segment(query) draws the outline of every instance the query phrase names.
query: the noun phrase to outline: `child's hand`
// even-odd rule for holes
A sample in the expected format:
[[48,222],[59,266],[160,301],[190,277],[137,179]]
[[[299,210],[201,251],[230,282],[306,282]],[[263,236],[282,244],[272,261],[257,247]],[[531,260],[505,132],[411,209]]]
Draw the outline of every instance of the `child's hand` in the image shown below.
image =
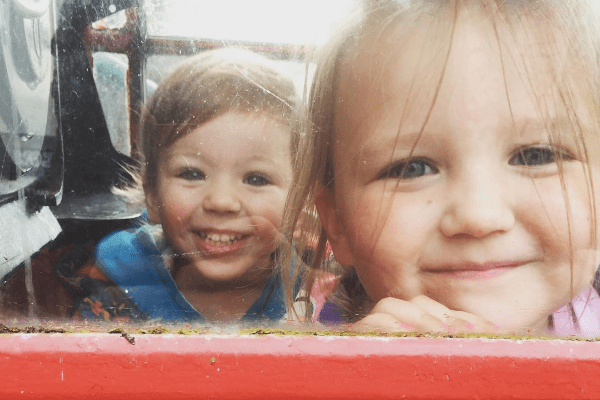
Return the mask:
[[380,300],[366,317],[350,326],[351,331],[364,332],[410,332],[414,331],[425,332],[457,333],[480,332],[498,332],[499,330],[496,325],[477,316],[466,312],[452,310],[424,295],[420,295],[408,301],[392,297],[388,297]]

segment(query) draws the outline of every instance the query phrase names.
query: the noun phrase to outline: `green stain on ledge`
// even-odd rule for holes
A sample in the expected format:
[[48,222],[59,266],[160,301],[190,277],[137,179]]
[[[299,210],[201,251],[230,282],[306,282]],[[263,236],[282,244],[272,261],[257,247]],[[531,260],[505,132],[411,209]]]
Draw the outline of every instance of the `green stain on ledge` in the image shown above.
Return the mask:
[[148,334],[157,335],[163,334],[182,335],[204,335],[208,334],[229,336],[236,335],[243,335],[266,336],[266,335],[304,337],[317,336],[340,337],[394,337],[417,338],[447,338],[480,339],[529,340],[561,340],[595,342],[600,341],[600,337],[596,338],[587,338],[572,336],[565,337],[512,334],[477,333],[454,333],[450,334],[438,333],[416,332],[387,333],[375,332],[353,332],[345,330],[334,330],[294,329],[267,327],[252,327],[236,328],[235,326],[213,327],[205,325],[195,326],[189,324],[169,325],[154,325],[94,324],[75,322],[66,322],[47,324],[36,326],[31,325],[23,326],[10,326],[0,323],[0,334],[34,334],[44,333],[48,334],[91,333],[104,333],[126,335],[144,335]]

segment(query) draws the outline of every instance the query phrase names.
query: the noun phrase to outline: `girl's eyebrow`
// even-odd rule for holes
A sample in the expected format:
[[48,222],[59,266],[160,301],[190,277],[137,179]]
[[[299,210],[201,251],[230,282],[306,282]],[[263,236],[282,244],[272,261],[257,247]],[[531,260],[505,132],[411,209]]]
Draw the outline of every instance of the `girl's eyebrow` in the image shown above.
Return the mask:
[[572,129],[573,127],[572,122],[565,118],[552,118],[547,121],[537,118],[528,118],[517,124],[515,124],[516,129],[515,133],[519,136],[523,136],[527,134],[536,133],[543,133],[548,131],[549,129],[554,130]]
[[205,166],[210,166],[215,164],[210,161],[204,157],[203,158],[199,152],[192,151],[178,152],[173,152],[167,151],[162,158],[163,162],[167,162],[170,164],[178,164],[184,163],[189,166],[193,163],[194,165],[199,166],[199,162]]
[[178,156],[184,155],[182,156],[193,156],[198,157],[201,153],[201,152],[195,149],[187,148],[183,149],[179,148],[176,149],[172,147],[170,147],[164,151],[164,154],[168,154],[166,155],[171,156],[175,155]]
[[256,154],[245,158],[247,159],[245,160],[254,161],[258,161],[273,162],[273,157],[262,155],[256,155]]
[[200,155],[196,153],[192,152],[180,153],[169,152],[165,152],[164,158],[162,159],[167,160],[182,160],[187,163],[188,163],[193,160],[198,160],[200,157]]
[[411,150],[417,143],[435,143],[435,140],[428,140],[428,138],[437,137],[437,135],[433,135],[425,131],[422,132],[414,130],[403,133],[401,132],[396,132],[395,134],[385,135],[385,138],[380,138],[384,135],[374,135],[379,137],[378,138],[369,140],[364,144],[361,151],[365,156],[370,157],[381,155],[381,148],[397,150],[398,149],[404,149]]
[[[435,139],[440,137],[439,132],[425,130],[421,132],[417,129],[411,130],[407,129],[403,129],[399,132],[389,133],[383,131],[377,132],[368,140],[362,145],[360,153],[366,157],[370,158],[380,156],[382,148],[396,150],[400,149],[405,150],[409,150],[418,145],[440,145],[439,141]],[[531,135],[543,135],[545,139],[549,129],[562,131],[568,129],[573,129],[573,124],[569,119],[561,117],[552,118],[545,120],[535,117],[526,117],[513,123],[509,121],[510,127],[507,126],[509,137],[525,138]]]

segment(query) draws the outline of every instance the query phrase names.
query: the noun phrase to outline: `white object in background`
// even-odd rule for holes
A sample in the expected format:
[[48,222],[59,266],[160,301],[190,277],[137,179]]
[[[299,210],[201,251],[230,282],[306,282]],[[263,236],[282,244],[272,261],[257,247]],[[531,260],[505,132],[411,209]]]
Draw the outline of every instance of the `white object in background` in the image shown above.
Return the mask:
[[24,202],[20,201],[16,201],[0,207],[0,283],[20,264],[37,252],[47,243],[56,238],[61,231],[61,228],[57,220],[48,207],[44,207],[38,212],[30,215],[26,212]]

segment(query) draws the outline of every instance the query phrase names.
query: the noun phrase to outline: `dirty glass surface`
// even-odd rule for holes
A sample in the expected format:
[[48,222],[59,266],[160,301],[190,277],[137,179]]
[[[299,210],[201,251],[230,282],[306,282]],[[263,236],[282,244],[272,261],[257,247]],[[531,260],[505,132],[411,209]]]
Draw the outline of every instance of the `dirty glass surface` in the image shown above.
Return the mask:
[[[75,248],[90,248],[108,233],[131,226],[140,216],[144,206],[133,206],[114,194],[112,189],[128,179],[122,169],[136,165],[132,146],[142,106],[165,76],[182,60],[205,49],[228,46],[245,47],[275,60],[281,69],[292,76],[299,93],[303,91],[306,69],[303,53],[327,39],[335,23],[355,5],[354,1],[276,1],[118,0],[2,0],[0,4],[0,260],[0,316],[17,321],[70,319],[73,309],[71,291],[57,267],[64,264],[64,256]],[[166,52],[151,46],[166,45]]]
[[59,234],[60,225],[47,206],[59,201],[62,170],[53,168],[55,150],[60,144],[60,136],[56,130],[60,120],[55,114],[55,101],[50,94],[54,68],[51,39],[56,25],[55,14],[57,10],[53,1],[28,1],[0,2],[0,119],[0,282],[4,281],[18,268],[25,272],[24,284],[28,293],[24,301],[33,301],[31,294],[33,287],[31,269],[31,258],[40,248]]
[[[303,93],[305,83],[311,84],[314,66],[306,63],[306,55],[328,39],[337,23],[367,0],[244,1],[240,0],[205,1],[197,0],[0,0],[0,320],[23,324],[33,321],[71,321],[82,305],[96,321],[123,322],[139,311],[132,304],[129,289],[119,292],[104,285],[106,278],[93,265],[98,243],[110,234],[128,229],[138,229],[141,222],[147,222],[146,203],[122,195],[121,191],[134,181],[129,173],[140,167],[135,148],[143,106],[167,75],[186,58],[205,51],[225,47],[246,48],[273,60],[281,70],[292,77],[298,93]],[[592,292],[584,294],[560,311],[566,321],[586,306]],[[234,242],[241,239],[226,232],[201,232],[215,242]],[[164,250],[144,260],[144,266],[152,266],[173,255]],[[399,163],[377,177],[406,173]],[[185,180],[198,177],[185,170]],[[251,176],[261,186],[263,176]],[[123,315],[122,308],[135,310],[129,315]],[[164,295],[178,297],[178,292],[172,290]],[[152,235],[144,230],[143,241]],[[425,167],[418,161],[413,167]]]

